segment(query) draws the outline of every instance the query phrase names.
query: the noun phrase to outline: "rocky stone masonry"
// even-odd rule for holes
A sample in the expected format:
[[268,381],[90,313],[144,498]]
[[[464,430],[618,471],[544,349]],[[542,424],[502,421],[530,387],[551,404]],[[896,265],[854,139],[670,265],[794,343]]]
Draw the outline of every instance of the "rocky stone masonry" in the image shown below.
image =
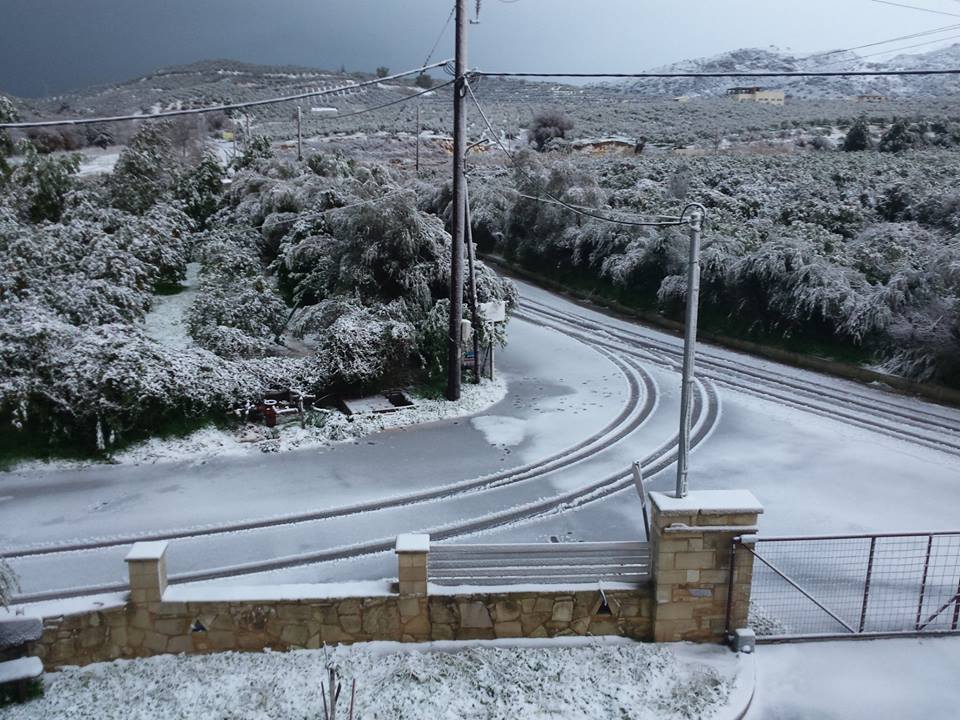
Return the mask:
[[649,493],[653,510],[652,533],[654,566],[653,570],[655,599],[653,636],[656,642],[690,641],[719,642],[724,640],[727,627],[728,599],[730,603],[730,629],[746,627],[752,579],[753,557],[742,545],[735,552],[732,594],[728,592],[730,584],[731,551],[734,538],[756,534],[758,515],[764,511],[756,498],[748,491],[698,491],[680,500],[663,493]]
[[[165,543],[137,543],[127,557],[131,591],[126,604],[71,615],[45,618],[43,638],[30,647],[30,653],[41,658],[46,668],[168,653],[194,653],[317,648],[324,644],[382,640],[409,642],[506,638],[542,638],[578,635],[619,635],[639,640],[716,642],[723,640],[727,624],[731,548],[735,537],[755,533],[761,506],[750,493],[742,491],[700,491],[679,499],[663,493],[651,493],[653,583],[633,589],[605,589],[606,605],[597,589],[500,592],[427,594],[428,536],[398,537],[398,593],[366,597],[279,599],[275,600],[209,599],[166,591]],[[730,611],[732,629],[746,626],[752,571],[752,555],[741,546],[736,555]]]
[[646,591],[608,590],[609,614],[602,608],[598,591],[502,593],[407,598],[395,596],[313,600],[309,599],[262,602],[167,602],[136,604],[67,616],[46,618],[43,638],[32,646],[31,654],[41,657],[46,668],[171,653],[201,653],[233,650],[248,651],[316,648],[326,644],[381,640],[409,642],[460,639],[488,639],[504,637],[549,637],[579,635],[620,635],[641,640],[651,640],[652,595]]

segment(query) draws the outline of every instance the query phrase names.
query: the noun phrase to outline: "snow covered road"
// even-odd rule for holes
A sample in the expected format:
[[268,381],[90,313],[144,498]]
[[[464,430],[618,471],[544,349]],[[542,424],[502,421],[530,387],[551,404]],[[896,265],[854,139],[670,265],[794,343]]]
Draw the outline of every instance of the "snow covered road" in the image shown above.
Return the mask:
[[[475,417],[380,433],[352,444],[325,449],[129,466],[103,466],[59,470],[31,467],[0,475],[0,546],[34,554],[13,558],[27,595],[55,595],[85,587],[120,588],[124,579],[122,555],[137,536],[176,538],[169,554],[170,574],[181,581],[234,576],[245,564],[243,583],[306,582],[387,577],[395,572],[388,548],[397,533],[423,529],[452,540],[482,534],[484,541],[642,539],[638,502],[627,469],[639,458],[654,489],[672,488],[678,414],[678,338],[584,309],[547,292],[521,283],[522,309],[510,327],[510,345],[497,359],[510,387],[506,399]],[[765,503],[764,532],[953,529],[953,508],[960,499],[960,411],[710,347],[702,348],[691,486],[702,488],[747,487]]]

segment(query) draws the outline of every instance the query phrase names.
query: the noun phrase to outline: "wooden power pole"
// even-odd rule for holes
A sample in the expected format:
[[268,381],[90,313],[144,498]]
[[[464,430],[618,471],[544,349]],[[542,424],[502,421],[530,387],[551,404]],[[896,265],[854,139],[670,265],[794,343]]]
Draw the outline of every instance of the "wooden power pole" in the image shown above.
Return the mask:
[[298,161],[302,161],[303,158],[302,153],[302,111],[301,106],[297,105],[297,157]]
[[416,108],[416,123],[415,146],[415,167],[416,175],[419,179],[420,173],[420,138],[421,128],[420,103],[418,100]]
[[465,96],[465,75],[467,64],[467,34],[468,20],[465,0],[456,0],[455,59],[453,150],[453,176],[452,233],[449,322],[448,327],[448,378],[446,394],[447,399],[452,401],[459,400],[461,393],[461,367],[462,363],[461,326],[463,307],[463,272],[465,209],[465,193],[464,162],[466,147]]

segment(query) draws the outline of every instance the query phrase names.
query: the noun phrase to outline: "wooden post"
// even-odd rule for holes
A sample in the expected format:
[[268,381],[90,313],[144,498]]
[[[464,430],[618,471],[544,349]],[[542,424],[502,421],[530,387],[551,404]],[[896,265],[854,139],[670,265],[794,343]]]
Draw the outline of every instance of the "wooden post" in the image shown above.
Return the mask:
[[465,75],[467,64],[467,23],[466,0],[456,0],[456,36],[454,98],[453,157],[452,245],[451,250],[451,267],[449,295],[447,370],[448,374],[446,396],[449,401],[459,400],[461,393],[461,367],[462,363],[461,328],[463,297],[463,270],[465,199],[463,167],[466,147],[465,96]]
[[416,124],[415,147],[415,164],[416,176],[419,177],[420,171],[420,136],[421,130],[420,109],[420,103],[418,100],[416,108]]
[[297,157],[298,161],[302,161],[303,158],[302,153],[302,108],[298,104],[297,109]]
[[468,276],[469,298],[471,314],[472,334],[472,347],[474,355],[474,384],[480,384],[479,334],[480,326],[478,315],[475,270],[475,255],[472,234],[472,227],[468,185],[464,182],[465,200],[465,221],[468,262]]

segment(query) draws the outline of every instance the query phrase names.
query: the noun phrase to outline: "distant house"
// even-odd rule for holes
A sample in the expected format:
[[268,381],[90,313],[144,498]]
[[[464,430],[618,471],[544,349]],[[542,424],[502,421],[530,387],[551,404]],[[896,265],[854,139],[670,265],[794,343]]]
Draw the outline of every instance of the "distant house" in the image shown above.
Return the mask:
[[773,105],[783,105],[785,100],[785,92],[782,90],[769,89],[757,86],[749,87],[736,87],[728,89],[726,94],[738,102],[747,101]]
[[882,102],[886,99],[885,96],[878,94],[862,94],[855,97],[855,102],[864,102],[877,103]]

